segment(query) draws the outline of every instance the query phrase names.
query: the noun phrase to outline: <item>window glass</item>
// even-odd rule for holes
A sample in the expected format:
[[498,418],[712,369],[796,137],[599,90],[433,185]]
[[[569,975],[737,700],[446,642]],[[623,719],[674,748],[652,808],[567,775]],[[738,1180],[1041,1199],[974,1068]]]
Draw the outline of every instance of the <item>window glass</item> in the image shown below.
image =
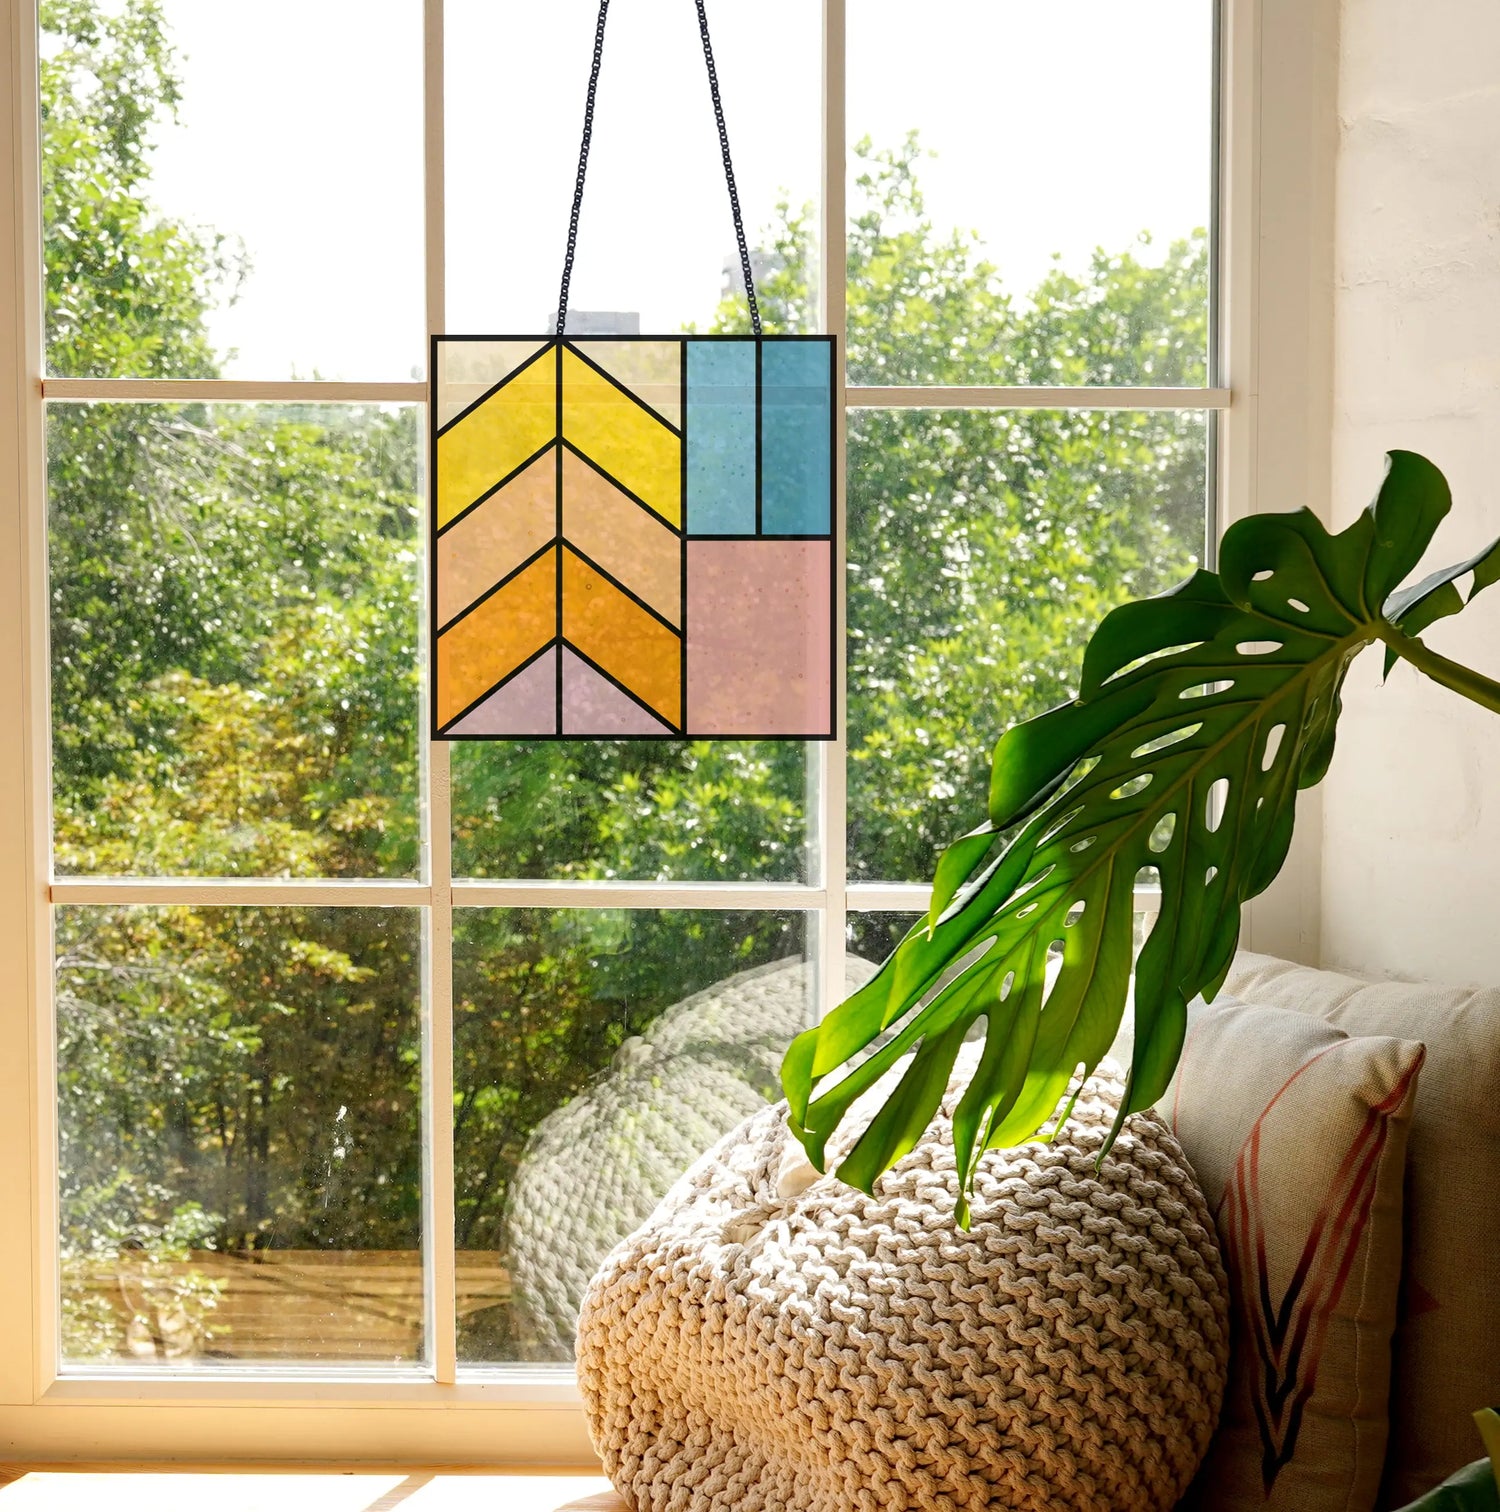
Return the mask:
[[1207,371],[1205,231],[1210,222],[1212,131],[1212,6],[1199,0],[1056,0],[1043,6],[1016,0],[938,0],[916,12],[903,0],[853,0],[848,10],[849,239],[849,377],[856,384],[917,383],[1202,385]]
[[573,1327],[584,1287],[608,1251],[644,1218],[682,1170],[745,1117],[779,1095],[778,1062],[789,1038],[814,1021],[814,975],[805,964],[806,915],[787,912],[461,909],[454,922],[455,1124],[460,1359],[473,1363],[573,1361]]
[[249,25],[241,7],[188,0],[82,5],[43,0],[42,60],[44,221],[48,272],[48,369],[61,375],[409,380],[424,372],[421,0],[263,0]]
[[962,411],[912,409],[854,411],[849,428],[848,630],[849,704],[848,858],[850,880],[928,881],[942,847],[983,821],[992,748],[1004,729],[1072,697],[1086,640],[1105,613],[1121,601],[1165,590],[1189,574],[1201,558],[1206,522],[1206,422],[1203,413],[1112,411]]
[[885,960],[913,927],[927,918],[922,912],[866,911],[850,911],[846,918],[846,946],[849,953],[877,966]]
[[420,919],[411,910],[66,906],[55,911],[63,1356],[73,1366],[211,1366],[244,1363],[354,1367],[417,1363],[423,1352],[419,1047]]
[[[592,319],[594,333],[708,330],[743,318],[742,280],[699,32],[692,6],[672,0],[642,0],[610,10],[569,308]],[[562,270],[597,8],[591,5],[496,6],[488,0],[446,0],[446,65],[447,330],[520,334],[551,330]],[[714,4],[708,10],[724,111],[754,272],[768,329],[815,330],[807,295],[808,269],[816,265],[814,234],[820,167],[820,9],[801,0],[763,0],[752,6]]]
[[807,746],[796,742],[558,742],[455,743],[452,747],[454,874],[477,877],[742,881],[805,881],[817,876],[817,864],[808,826]]
[[417,453],[420,410],[370,407],[53,404],[48,413],[54,840],[59,874],[410,876],[417,865]]
[[[420,1368],[431,1363],[422,1250],[424,1043],[447,1019],[422,987],[447,980],[445,910],[374,908],[380,889],[341,888],[342,907],[226,906],[205,878],[405,880],[422,875],[422,406],[58,401],[46,406],[53,843],[57,882],[115,876],[122,901],[54,909],[62,1347],[66,1367]],[[453,875],[493,880],[821,883],[820,824],[846,825],[850,881],[927,882],[942,846],[982,819],[992,746],[1003,729],[1070,696],[1086,638],[1112,605],[1177,583],[1203,555],[1210,420],[1202,411],[859,409],[848,415],[848,808],[819,814],[819,748],[799,741],[506,741],[449,746]],[[425,361],[422,0],[268,0],[253,17],[193,0],[41,0],[47,370],[55,376],[387,381],[421,377]],[[1212,7],[1199,0],[940,0],[918,13],[887,0],[849,4],[848,370],[854,384],[1202,385],[1208,348]],[[468,1368],[571,1362],[573,1319],[589,1274],[693,1159],[779,1092],[784,1046],[817,1016],[818,950],[840,948],[811,900],[776,891],[763,909],[463,908],[452,917],[453,1102],[459,1358]],[[695,16],[677,0],[639,0],[610,17],[571,298],[579,332],[745,332],[749,322]],[[443,236],[447,331],[543,334],[554,320],[596,7],[445,0]],[[817,330],[822,12],[800,0],[709,7],[740,196],[767,330]],[[853,910],[844,918],[845,990],[861,985],[922,915]]]

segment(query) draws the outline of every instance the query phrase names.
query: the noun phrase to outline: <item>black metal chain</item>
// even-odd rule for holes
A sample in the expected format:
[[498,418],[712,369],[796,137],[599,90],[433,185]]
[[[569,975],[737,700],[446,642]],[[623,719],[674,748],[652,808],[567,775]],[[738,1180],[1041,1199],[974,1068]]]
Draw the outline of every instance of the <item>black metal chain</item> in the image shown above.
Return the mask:
[[[752,328],[757,337],[762,334],[762,323],[756,295],[749,251],[742,218],[705,8],[705,0],[695,0],[712,100]],[[569,294],[588,159],[591,143],[596,96],[609,0],[600,0],[574,195],[571,210],[557,316],[556,336],[564,336]]]
[[568,231],[566,251],[558,306],[556,336],[564,336],[569,294],[588,158],[591,142],[596,94],[602,59],[602,51],[609,0],[600,0],[590,75],[588,85],[582,138]]
[[696,0],[698,17],[712,100],[721,149],[752,329],[757,336],[763,334],[746,237],[740,207],[705,8],[705,0]]

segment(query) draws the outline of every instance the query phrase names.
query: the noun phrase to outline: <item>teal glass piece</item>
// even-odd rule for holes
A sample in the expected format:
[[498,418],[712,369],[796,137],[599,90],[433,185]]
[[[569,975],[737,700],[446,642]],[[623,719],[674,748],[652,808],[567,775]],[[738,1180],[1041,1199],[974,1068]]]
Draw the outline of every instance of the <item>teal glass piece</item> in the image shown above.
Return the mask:
[[687,342],[687,494],[685,524],[688,535],[751,535],[757,530],[756,449],[756,343],[753,338],[740,341],[719,339]]
[[832,453],[831,344],[822,340],[771,340],[763,345],[761,383],[762,477],[759,533],[767,535],[827,534],[831,527],[831,457]]

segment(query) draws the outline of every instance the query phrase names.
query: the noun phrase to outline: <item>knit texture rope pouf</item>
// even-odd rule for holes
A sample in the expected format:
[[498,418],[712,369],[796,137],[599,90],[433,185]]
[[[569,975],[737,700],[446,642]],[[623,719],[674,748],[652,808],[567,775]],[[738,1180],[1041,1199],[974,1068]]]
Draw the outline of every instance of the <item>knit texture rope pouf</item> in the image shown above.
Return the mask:
[[979,1168],[969,1234],[952,1221],[957,1184],[949,1120],[975,1062],[966,1046],[936,1125],[868,1197],[808,1168],[779,1105],[754,1114],[676,1183],[649,1220],[609,1255],[585,1297],[577,1335],[578,1377],[592,1437],[611,1479],[636,1512],[879,1512],[1004,1508],[1043,1512],[1169,1512],[1203,1458],[1223,1398],[1228,1354],[1228,1288],[1205,1201],[1175,1139],[1154,1112],[1133,1116],[1098,1173],[1094,1163],[1124,1089],[1116,1071],[1101,1066],[1058,1142],[987,1155]]

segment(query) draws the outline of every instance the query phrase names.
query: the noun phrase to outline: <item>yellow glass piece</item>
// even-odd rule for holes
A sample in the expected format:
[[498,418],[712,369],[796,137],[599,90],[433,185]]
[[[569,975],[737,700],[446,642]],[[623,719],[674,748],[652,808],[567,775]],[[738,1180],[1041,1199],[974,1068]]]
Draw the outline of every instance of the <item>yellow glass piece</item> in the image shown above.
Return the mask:
[[607,371],[619,383],[633,392],[673,425],[681,429],[682,344],[678,341],[631,341],[596,339],[574,341],[570,345]]
[[556,436],[557,426],[555,356],[549,351],[513,376],[500,390],[437,437],[436,514],[439,529],[483,496]]
[[437,424],[443,426],[539,352],[546,343],[534,340],[502,339],[493,341],[443,340],[437,346]]
[[565,349],[563,353],[563,437],[674,527],[681,522],[681,439],[624,392]]

